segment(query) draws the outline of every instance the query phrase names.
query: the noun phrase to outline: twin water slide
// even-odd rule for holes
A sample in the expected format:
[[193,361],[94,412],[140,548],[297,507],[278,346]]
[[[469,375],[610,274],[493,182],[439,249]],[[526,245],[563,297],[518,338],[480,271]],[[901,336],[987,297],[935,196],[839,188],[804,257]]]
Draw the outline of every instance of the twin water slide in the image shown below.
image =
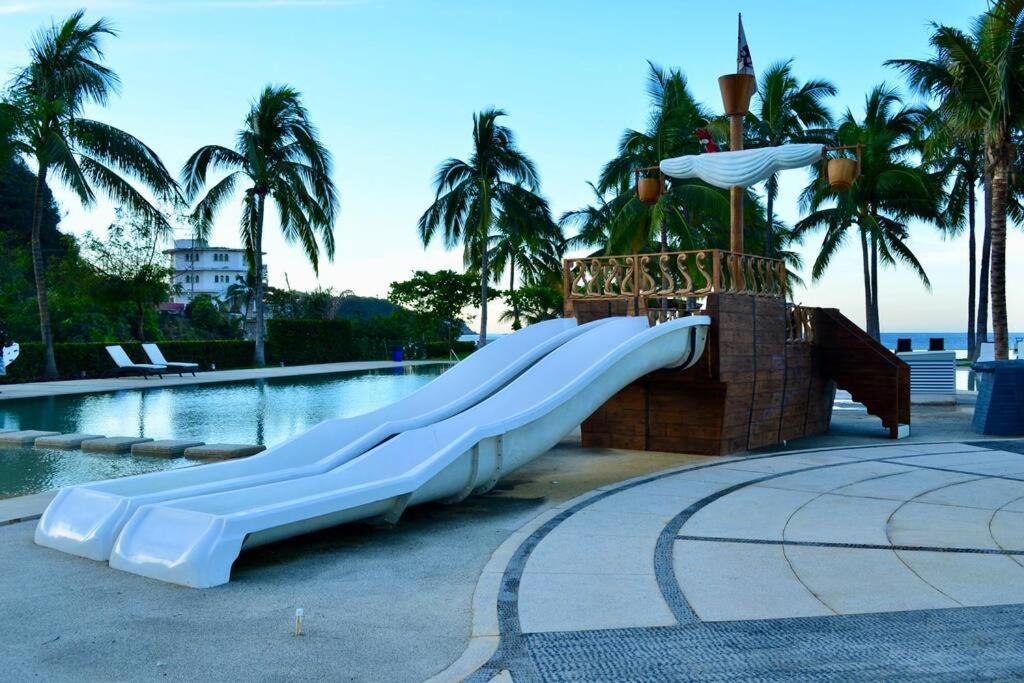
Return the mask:
[[532,325],[517,333],[503,337],[477,351],[416,392],[395,403],[355,417],[329,420],[260,454],[240,460],[98,482],[62,489],[46,509],[36,530],[35,539],[38,544],[96,560],[107,561],[122,527],[140,506],[320,474],[351,460],[396,434],[443,420],[468,408],[497,391],[546,354],[572,338],[605,322],[599,321],[578,327],[575,319],[559,319]]
[[[281,477],[268,483],[241,483],[238,478],[214,492],[184,497],[179,489],[159,500],[133,505],[133,512],[118,517],[124,523],[110,554],[111,567],[186,586],[209,587],[228,582],[232,564],[242,549],[355,520],[375,518],[396,522],[407,506],[434,500],[453,502],[490,490],[499,478],[544,453],[624,386],[652,371],[666,367],[687,367],[701,357],[711,319],[694,315],[650,327],[645,317],[607,319],[576,328],[577,335],[559,344],[504,387],[457,414],[400,433],[315,474]],[[48,545],[60,525],[54,522],[38,541]],[[86,509],[90,502],[84,498],[79,505]],[[48,510],[39,527],[47,524]]]

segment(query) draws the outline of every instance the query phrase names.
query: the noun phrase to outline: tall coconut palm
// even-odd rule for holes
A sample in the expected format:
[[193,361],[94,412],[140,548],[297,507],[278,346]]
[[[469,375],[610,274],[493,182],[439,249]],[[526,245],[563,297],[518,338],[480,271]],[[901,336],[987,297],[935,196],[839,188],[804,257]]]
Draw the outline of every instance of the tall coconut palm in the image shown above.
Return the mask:
[[[243,126],[237,133],[234,148],[209,144],[196,151],[185,164],[182,171],[183,184],[188,198],[194,200],[206,191],[196,204],[192,215],[197,238],[208,239],[217,211],[243,187],[240,233],[254,273],[256,319],[254,363],[265,365],[263,242],[268,196],[276,208],[280,229],[288,242],[297,242],[317,274],[321,247],[332,260],[335,252],[334,226],[339,210],[339,194],[331,178],[332,158],[319,136],[299,93],[291,87],[268,85],[252,104]],[[209,174],[220,171],[227,173],[215,183],[209,185]]]
[[434,176],[435,200],[419,219],[418,232],[425,247],[440,233],[446,247],[453,248],[461,242],[467,252],[476,254],[467,258],[467,262],[477,263],[479,267],[481,295],[479,346],[486,344],[488,287],[491,276],[490,236],[497,226],[518,214],[544,203],[539,194],[540,179],[534,163],[519,150],[512,130],[497,121],[507,114],[501,109],[486,109],[473,116],[473,149],[468,160],[451,158],[442,163]]
[[511,306],[512,330],[521,330],[520,307],[516,289],[516,274],[520,275],[523,282],[528,285],[538,284],[547,274],[560,268],[560,262],[564,248],[564,240],[560,227],[552,218],[546,202],[533,207],[519,207],[515,210],[505,212],[497,224],[495,233],[491,235],[489,249],[491,261],[492,279],[496,282],[507,269],[509,278],[508,300]]
[[44,376],[57,376],[40,232],[44,189],[50,177],[60,180],[86,207],[94,204],[97,189],[151,225],[158,234],[167,234],[172,227],[151,199],[134,187],[128,179],[139,181],[149,189],[156,200],[173,203],[178,200],[177,185],[155,152],[129,133],[81,115],[89,104],[105,106],[121,84],[116,74],[103,63],[102,38],[116,34],[106,20],[87,23],[81,10],[61,22],[50,25],[35,36],[30,52],[30,63],[16,74],[11,85],[7,116],[12,118],[13,151],[33,162],[37,170],[31,236],[31,250],[44,355]]
[[990,203],[991,231],[990,294],[996,359],[1008,359],[1008,333],[1005,286],[1007,214],[1010,206],[1011,177],[1015,158],[1013,139],[1024,123],[1024,0],[996,0],[987,11],[974,21],[969,32],[937,24],[930,39],[934,55],[928,60],[899,59],[888,62],[900,68],[913,86],[937,99],[939,108],[954,129],[964,136],[976,132],[984,138],[987,179],[991,189]]
[[819,177],[803,192],[801,202],[809,214],[796,225],[797,236],[820,229],[824,230],[823,242],[812,268],[812,279],[817,280],[823,275],[831,260],[845,242],[852,228],[857,229],[862,255],[867,332],[877,340],[880,336],[878,262],[890,265],[900,262],[913,268],[927,288],[931,285],[924,269],[907,244],[910,220],[917,219],[938,223],[941,181],[915,162],[910,142],[923,123],[924,111],[904,105],[899,94],[888,86],[878,85],[866,97],[864,118],[858,120],[849,109],[841,118],[837,133],[838,142],[843,145],[863,144],[861,174],[850,190],[841,192],[831,188]]
[[[814,142],[827,143],[833,136],[831,114],[825,104],[825,99],[837,95],[837,89],[830,81],[819,79],[809,80],[801,84],[792,71],[792,60],[777,62],[769,66],[758,79],[757,97],[747,124],[748,146],[777,146],[786,144]],[[774,204],[778,195],[778,174],[773,174],[765,181],[767,219],[765,223],[764,253],[769,256],[773,255]]]
[[711,115],[693,96],[681,71],[664,69],[649,63],[648,90],[651,109],[646,127],[640,131],[628,129],[621,136],[617,156],[604,166],[596,189],[605,198],[602,212],[594,217],[606,222],[599,230],[608,233],[608,253],[637,253],[656,241],[665,252],[671,235],[677,243],[690,248],[708,246],[722,225],[728,226],[729,204],[728,194],[701,181],[671,179],[667,190],[654,205],[644,205],[633,194],[634,173],[639,169],[657,166],[663,159],[700,152],[701,148],[694,131],[708,125]]
[[[935,112],[929,127],[929,134],[923,145],[923,158],[939,174],[946,188],[945,198],[941,213],[944,220],[937,225],[945,235],[954,236],[967,232],[968,250],[967,344],[969,357],[974,358],[977,336],[977,235],[976,224],[978,189],[984,175],[984,144],[980,134],[958,135],[944,120],[940,112]],[[987,295],[983,299],[987,309]]]

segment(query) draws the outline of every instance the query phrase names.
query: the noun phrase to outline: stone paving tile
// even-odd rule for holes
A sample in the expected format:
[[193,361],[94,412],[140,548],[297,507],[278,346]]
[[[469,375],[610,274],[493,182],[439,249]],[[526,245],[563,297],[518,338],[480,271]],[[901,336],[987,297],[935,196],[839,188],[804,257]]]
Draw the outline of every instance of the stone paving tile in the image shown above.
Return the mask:
[[522,577],[519,595],[519,614],[523,632],[532,632],[621,628],[645,626],[670,625],[676,623],[661,595],[654,577],[631,574],[554,574],[527,572]]
[[586,526],[574,523],[571,518],[547,535],[534,550],[526,564],[525,573],[537,572],[554,573],[636,574],[653,575],[654,570],[653,556],[660,526],[645,535],[600,535],[589,533]]
[[739,490],[713,502],[695,513],[682,527],[681,533],[687,535],[782,540],[786,522],[795,510],[818,495],[812,492],[750,487]]
[[836,613],[847,614],[927,609],[959,606],[955,602],[914,575],[891,550],[878,550],[785,546],[785,554],[793,571],[808,589]]
[[950,547],[999,549],[988,529],[991,511],[982,509],[939,505],[931,505],[909,502],[900,507],[892,516],[887,529],[892,544],[931,547]]
[[981,476],[924,469],[914,469],[895,476],[873,479],[846,486],[835,492],[836,494],[860,497],[875,498],[903,501],[948,485],[979,478]]
[[765,473],[778,473],[801,469],[811,466],[850,462],[850,458],[831,453],[813,453],[805,455],[796,454],[792,455],[786,455],[764,459],[741,459],[723,466],[725,469],[729,469]]
[[819,492],[830,492],[868,479],[913,471],[912,469],[884,462],[859,462],[839,467],[807,471],[784,476],[754,485],[760,487]]
[[705,621],[728,621],[740,619],[762,619],[835,614],[811,593],[797,578],[790,568],[781,545],[764,545],[680,540],[675,544],[674,557],[675,574],[686,599],[699,618]]
[[671,485],[659,485],[652,485],[629,489],[613,495],[606,499],[615,509],[636,514],[651,514],[670,519],[692,503],[714,493],[722,488],[722,485],[708,482],[673,479]]
[[1017,481],[994,478],[987,478],[964,482],[934,490],[915,498],[915,502],[948,505],[996,510],[1010,503],[1024,498],[1024,481]]
[[922,579],[964,606],[980,606],[1024,603],[1024,568],[1009,557],[1000,555],[959,554],[924,552],[920,551],[912,552],[897,551],[898,557]]
[[[989,528],[996,543],[1004,549],[1024,551],[1024,512],[1018,512],[1005,509],[994,513],[989,524]],[[1018,562],[1024,562],[1024,557],[1018,557]]]
[[889,540],[886,533],[886,524],[889,517],[902,503],[892,500],[861,498],[839,495],[823,494],[793,513],[784,530],[784,538],[788,541],[870,544],[889,545]]

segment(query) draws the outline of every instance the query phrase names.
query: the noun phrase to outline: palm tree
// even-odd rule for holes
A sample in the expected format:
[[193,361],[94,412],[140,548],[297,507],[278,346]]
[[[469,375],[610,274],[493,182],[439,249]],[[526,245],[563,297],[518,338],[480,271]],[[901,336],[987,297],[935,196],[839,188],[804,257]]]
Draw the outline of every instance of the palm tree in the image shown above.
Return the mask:
[[[697,154],[702,150],[694,131],[708,125],[710,114],[693,96],[681,71],[663,69],[649,62],[648,93],[651,100],[651,110],[647,126],[641,131],[627,129],[620,138],[618,154],[602,170],[597,187],[602,203],[600,212],[583,211],[599,222],[589,225],[582,223],[582,231],[590,233],[607,233],[609,253],[638,253],[655,241],[666,252],[670,234],[685,248],[706,247],[729,221],[729,201],[727,193],[712,187],[702,181],[671,179],[669,187],[656,204],[646,206],[635,197],[632,188],[637,169],[657,166],[661,160],[686,154]],[[583,216],[573,216],[568,219],[579,223]]]
[[[960,137],[948,124],[940,112],[935,112],[930,123],[928,138],[922,142],[923,158],[938,173],[947,189],[941,214],[945,220],[937,226],[948,236],[959,236],[966,227],[968,240],[968,302],[967,335],[968,357],[974,359],[976,346],[977,278],[977,258],[976,213],[978,185],[984,176],[984,144],[980,134],[974,133]],[[987,306],[987,295],[983,301]]]
[[[252,104],[243,126],[238,132],[234,149],[210,144],[197,150],[184,165],[182,175],[186,195],[192,201],[204,191],[192,214],[197,239],[208,239],[217,212],[244,183],[240,231],[255,277],[256,330],[254,363],[265,365],[263,243],[267,197],[276,205],[280,229],[289,242],[298,242],[317,274],[321,246],[331,260],[336,250],[333,229],[339,210],[339,194],[331,178],[332,166],[331,155],[320,139],[298,92],[289,86],[268,85]],[[208,185],[210,171],[227,171],[226,175],[215,183]]]
[[435,175],[435,200],[418,221],[419,236],[426,247],[440,230],[446,247],[451,248],[462,242],[467,253],[467,261],[479,264],[481,295],[479,346],[486,345],[488,285],[491,276],[490,249],[492,229],[547,203],[538,195],[540,182],[534,163],[518,149],[513,131],[497,122],[506,113],[499,109],[488,109],[474,115],[473,132],[473,150],[468,160],[451,158],[442,163]]
[[991,222],[990,293],[996,359],[1008,359],[1008,333],[1005,286],[1006,226],[1011,200],[1011,178],[1015,157],[1013,139],[1024,123],[1024,12],[1024,0],[996,0],[990,9],[975,20],[969,33],[952,27],[935,25],[930,41],[934,54],[929,60],[898,59],[888,62],[901,70],[914,87],[938,100],[938,108],[961,137],[977,132],[984,139],[986,176],[991,191],[989,213]]
[[[810,80],[802,84],[792,73],[792,59],[771,64],[762,74],[758,81],[757,99],[747,122],[748,147],[757,147],[812,142],[827,143],[833,136],[831,115],[824,103],[825,98],[837,95],[837,88],[829,81],[820,79]],[[778,174],[772,174],[766,181],[766,207],[767,219],[765,223],[764,252],[766,256],[773,256],[774,204],[778,194]]]
[[812,268],[812,279],[817,280],[823,275],[833,257],[845,242],[852,227],[856,226],[862,253],[867,332],[877,340],[880,336],[878,274],[879,260],[892,266],[899,260],[915,270],[926,287],[931,287],[924,269],[907,244],[910,219],[940,222],[938,206],[941,195],[941,182],[914,162],[912,141],[916,132],[923,124],[924,112],[904,105],[896,91],[883,84],[875,87],[866,98],[864,118],[859,120],[848,109],[841,119],[837,132],[838,142],[843,145],[863,144],[861,174],[850,190],[838,193],[817,177],[804,191],[801,202],[809,214],[796,225],[797,236],[820,229],[825,231],[823,242]]
[[516,279],[517,270],[527,285],[534,285],[543,280],[546,274],[560,268],[560,262],[564,248],[564,239],[559,225],[555,223],[545,202],[527,211],[506,211],[496,225],[497,231],[491,235],[489,248],[492,276],[495,282],[507,268],[509,275],[508,297],[511,308],[512,330],[521,329],[519,298],[516,291]]
[[44,377],[57,376],[40,232],[43,196],[48,177],[55,176],[75,193],[84,206],[92,206],[96,188],[152,226],[157,234],[167,234],[172,229],[163,213],[125,178],[141,181],[159,201],[175,203],[179,200],[176,184],[155,152],[133,136],[115,127],[81,116],[87,104],[105,105],[121,85],[117,75],[103,63],[102,38],[116,34],[104,19],[89,24],[84,21],[84,11],[78,11],[59,24],[53,24],[39,33],[33,41],[30,63],[18,72],[12,82],[6,116],[13,119],[13,148],[16,153],[33,161],[37,169],[31,236],[31,250],[44,355]]
[[253,268],[248,268],[245,276],[236,276],[235,281],[226,289],[226,295],[231,304],[233,309],[243,308],[243,327],[247,324],[250,316],[255,295],[256,281],[255,272]]

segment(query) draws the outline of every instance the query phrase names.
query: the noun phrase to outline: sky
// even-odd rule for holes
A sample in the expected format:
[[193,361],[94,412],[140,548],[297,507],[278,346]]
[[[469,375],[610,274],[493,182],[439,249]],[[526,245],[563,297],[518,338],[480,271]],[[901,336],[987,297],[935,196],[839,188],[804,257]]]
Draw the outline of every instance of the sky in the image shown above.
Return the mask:
[[[335,161],[335,181],[342,195],[335,261],[321,264],[319,280],[297,246],[287,245],[271,224],[264,239],[271,284],[304,290],[319,286],[383,297],[391,281],[407,278],[415,269],[462,268],[461,250],[446,251],[441,243],[422,248],[415,222],[432,201],[432,173],[445,158],[469,155],[473,112],[493,105],[505,109],[522,149],[539,165],[544,192],[556,215],[591,203],[590,182],[614,154],[623,129],[643,127],[649,106],[645,91],[647,60],[684,71],[697,98],[720,111],[717,77],[735,69],[736,14],[741,12],[757,72],[777,60],[792,58],[799,78],[825,77],[839,88],[832,110],[861,112],[865,94],[878,82],[900,83],[899,75],[882,64],[891,57],[927,57],[930,21],[963,26],[986,6],[985,0],[867,0],[852,2],[793,0],[606,2],[602,0],[514,0],[502,3],[473,0],[103,0],[0,0],[0,75],[6,76],[25,62],[32,32],[82,6],[91,18],[108,17],[120,33],[105,44],[108,61],[124,81],[121,95],[88,115],[127,129],[155,149],[174,172],[201,144],[231,144],[251,101],[267,83],[288,83],[299,90]],[[889,331],[960,331],[966,326],[966,237],[944,239],[929,225],[915,224],[909,241],[933,281],[930,292],[907,270],[883,270],[880,276],[881,325]],[[822,237],[812,234],[802,247],[809,286],[794,293],[799,303],[837,307],[858,323],[864,323],[860,252],[852,240],[821,280],[810,284],[809,268]],[[106,201],[86,210],[65,191],[55,188],[65,215],[60,227],[70,233],[104,230],[114,209]],[[776,211],[789,224],[800,218],[797,196],[808,179],[805,170],[784,172]],[[224,246],[238,245],[239,201],[220,213],[211,241]],[[1010,328],[1024,324],[1024,301],[1010,279]],[[1014,229],[1008,245],[1010,274],[1015,272],[1024,236]]]

